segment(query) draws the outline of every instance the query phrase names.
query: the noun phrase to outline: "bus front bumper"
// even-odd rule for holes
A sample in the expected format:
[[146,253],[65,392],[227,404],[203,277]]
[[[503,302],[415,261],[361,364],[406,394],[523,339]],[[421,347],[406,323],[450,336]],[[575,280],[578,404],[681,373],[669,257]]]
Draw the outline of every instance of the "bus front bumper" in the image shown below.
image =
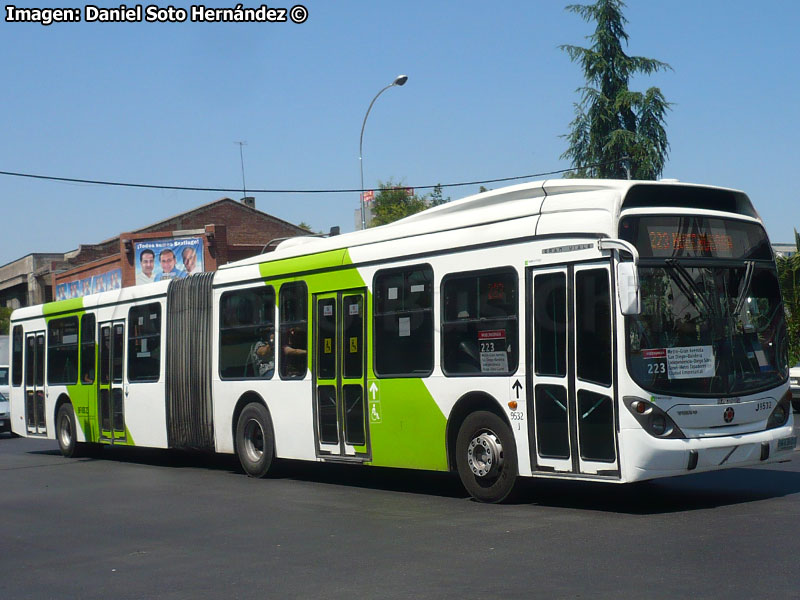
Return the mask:
[[624,463],[624,481],[635,481],[736,467],[744,467],[791,459],[796,448],[797,438],[790,419],[786,426],[756,433],[708,438],[676,439],[658,439],[639,429],[624,430],[621,434],[624,456],[630,457]]

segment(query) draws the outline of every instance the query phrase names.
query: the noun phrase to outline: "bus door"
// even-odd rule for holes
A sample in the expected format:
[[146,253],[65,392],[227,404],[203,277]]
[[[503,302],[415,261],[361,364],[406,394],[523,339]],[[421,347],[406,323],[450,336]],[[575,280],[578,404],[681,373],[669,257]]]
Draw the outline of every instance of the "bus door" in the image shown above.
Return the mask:
[[26,424],[28,434],[39,435],[46,435],[45,397],[44,380],[45,335],[43,331],[29,333],[26,335],[25,354],[25,402]]
[[600,261],[549,268],[528,269],[528,305],[532,315],[529,326],[528,413],[534,416],[529,421],[531,445],[531,461],[536,471],[619,477],[616,402],[616,384],[614,377],[613,309],[610,261]]
[[112,443],[125,441],[124,395],[123,369],[124,365],[125,329],[125,321],[113,321],[100,324],[100,350],[98,410],[99,420],[100,440]]
[[366,413],[366,365],[365,341],[366,337],[365,290],[353,290],[314,295],[314,341],[315,355],[313,359],[315,432],[318,456],[333,456],[363,461],[369,458],[369,448]]

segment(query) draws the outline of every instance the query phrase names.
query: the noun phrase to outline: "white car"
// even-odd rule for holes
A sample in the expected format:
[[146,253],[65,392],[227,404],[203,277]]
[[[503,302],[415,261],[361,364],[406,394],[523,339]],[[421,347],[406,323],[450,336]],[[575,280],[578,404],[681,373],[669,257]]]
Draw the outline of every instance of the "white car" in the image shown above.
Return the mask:
[[799,363],[790,369],[790,385],[792,393],[792,405],[795,411],[800,412],[800,363]]
[[5,432],[11,432],[9,401],[7,397],[0,391],[0,433]]

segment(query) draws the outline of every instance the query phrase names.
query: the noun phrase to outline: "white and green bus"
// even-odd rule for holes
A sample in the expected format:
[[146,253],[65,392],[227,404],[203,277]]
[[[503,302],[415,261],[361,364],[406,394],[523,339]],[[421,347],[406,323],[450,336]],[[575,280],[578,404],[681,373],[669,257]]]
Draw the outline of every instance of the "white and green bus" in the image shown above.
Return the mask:
[[469,494],[482,501],[503,501],[521,476],[625,482],[786,460],[796,444],[790,407],[786,329],[773,254],[760,219],[746,194],[735,190],[678,183],[566,179],[516,185],[445,204],[383,227],[327,238],[302,237],[281,242],[273,252],[225,265],[215,272],[15,310],[11,324],[11,417],[15,434],[56,439],[66,456],[107,445],[198,449],[237,454],[246,474],[263,477],[277,458],[458,472]]

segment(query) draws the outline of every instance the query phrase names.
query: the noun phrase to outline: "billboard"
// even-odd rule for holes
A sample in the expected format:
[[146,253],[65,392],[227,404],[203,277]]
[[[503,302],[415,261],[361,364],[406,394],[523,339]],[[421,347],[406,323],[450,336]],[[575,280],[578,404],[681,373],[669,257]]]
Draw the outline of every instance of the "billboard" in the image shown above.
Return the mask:
[[77,298],[92,294],[121,288],[121,269],[117,268],[108,271],[104,273],[96,274],[92,276],[55,285],[55,301]]
[[181,278],[204,271],[203,256],[203,238],[175,238],[138,242],[134,244],[136,276],[136,285],[172,279]]

